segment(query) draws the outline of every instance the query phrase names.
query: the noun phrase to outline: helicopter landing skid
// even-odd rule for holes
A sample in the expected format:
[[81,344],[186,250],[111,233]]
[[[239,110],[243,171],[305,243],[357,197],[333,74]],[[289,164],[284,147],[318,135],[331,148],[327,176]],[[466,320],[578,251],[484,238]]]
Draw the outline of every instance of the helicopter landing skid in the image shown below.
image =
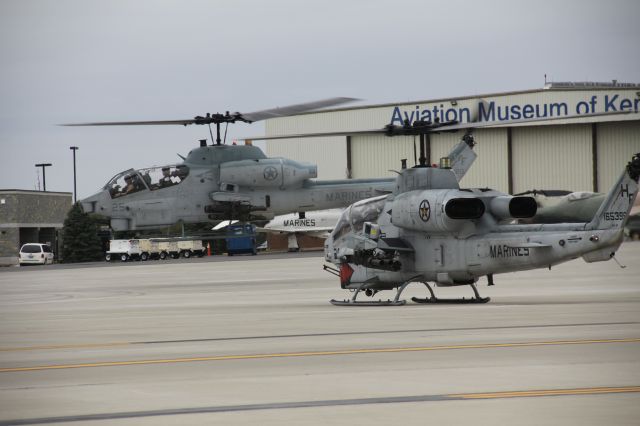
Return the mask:
[[332,305],[339,306],[399,306],[407,304],[405,300],[397,301],[388,300],[384,301],[383,300],[373,301],[356,301],[352,299],[342,300],[337,300],[333,299],[329,301]]
[[412,301],[416,303],[426,304],[430,303],[455,304],[483,303],[486,303],[490,301],[490,297],[481,297],[474,283],[470,285],[474,292],[475,297],[467,299],[466,298],[458,299],[441,299],[436,297],[434,291],[428,283],[424,282],[423,284],[427,287],[432,297],[420,298],[412,297]]
[[353,297],[351,299],[339,301],[334,299],[330,300],[330,303],[336,306],[401,306],[406,304],[406,300],[400,300],[400,295],[404,290],[416,277],[411,279],[404,282],[399,288],[394,299],[385,301],[381,300],[375,301],[356,301],[356,299],[361,290],[365,287],[367,283],[363,283],[356,289],[355,289]]

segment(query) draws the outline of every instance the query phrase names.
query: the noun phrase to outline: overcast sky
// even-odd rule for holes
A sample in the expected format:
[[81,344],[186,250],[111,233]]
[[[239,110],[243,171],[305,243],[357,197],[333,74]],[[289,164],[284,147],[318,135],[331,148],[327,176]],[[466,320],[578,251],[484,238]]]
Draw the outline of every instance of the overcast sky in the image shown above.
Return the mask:
[[[138,0],[0,0],[0,189],[37,189],[36,163],[53,163],[46,173],[48,191],[73,191],[72,153],[68,147],[77,145],[78,197],[90,196],[121,170],[179,162],[176,152],[184,155],[202,138],[209,137],[206,126],[172,127],[71,128],[55,126],[59,123],[98,121],[181,119],[218,111],[251,111],[336,96],[358,97],[370,103],[416,100],[542,88],[545,74],[554,81],[620,81],[640,83],[640,58],[638,54],[640,5],[637,0],[621,1],[534,1],[320,0],[221,1],[187,0],[164,1]],[[248,127],[229,128],[229,137],[263,133],[263,124]]]

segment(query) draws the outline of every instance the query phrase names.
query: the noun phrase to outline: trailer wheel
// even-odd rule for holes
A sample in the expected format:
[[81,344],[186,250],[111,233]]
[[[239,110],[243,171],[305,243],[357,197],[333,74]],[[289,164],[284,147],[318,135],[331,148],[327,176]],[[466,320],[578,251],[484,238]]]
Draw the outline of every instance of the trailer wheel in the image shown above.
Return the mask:
[[161,260],[165,260],[167,256],[166,252],[161,252],[159,256],[159,257]]
[[191,252],[189,250],[185,250],[183,253],[183,257],[186,258],[190,258],[191,256]]
[[105,257],[105,261],[109,262],[113,259],[112,258],[111,254],[106,254]]
[[143,253],[140,255],[140,259],[143,261],[147,261],[149,257],[147,253]]
[[120,255],[120,259],[122,262],[126,262],[128,259],[129,258],[127,254],[122,254]]

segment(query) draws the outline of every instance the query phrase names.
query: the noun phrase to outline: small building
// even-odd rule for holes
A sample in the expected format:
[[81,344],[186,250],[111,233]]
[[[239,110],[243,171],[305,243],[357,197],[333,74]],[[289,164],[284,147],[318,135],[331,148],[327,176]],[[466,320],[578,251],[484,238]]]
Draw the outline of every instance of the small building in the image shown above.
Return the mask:
[[28,190],[0,189],[0,265],[14,265],[18,263],[18,254],[22,244],[36,242],[49,244],[53,250],[57,260],[61,248],[58,239],[58,232],[62,229],[64,220],[72,206],[72,192],[49,192]]

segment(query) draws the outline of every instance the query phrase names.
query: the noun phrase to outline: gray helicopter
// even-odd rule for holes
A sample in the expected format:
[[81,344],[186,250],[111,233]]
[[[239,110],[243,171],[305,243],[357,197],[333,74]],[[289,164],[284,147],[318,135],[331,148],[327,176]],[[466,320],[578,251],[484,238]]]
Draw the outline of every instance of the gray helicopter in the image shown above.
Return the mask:
[[[335,265],[323,267],[340,278],[341,288],[353,291],[351,299],[330,301],[335,305],[404,305],[406,301],[400,299],[403,290],[412,282],[423,283],[429,292],[426,298],[411,298],[415,303],[487,303],[489,299],[480,296],[475,284],[480,277],[487,276],[489,285],[493,285],[494,274],[548,267],[580,257],[589,262],[611,260],[622,241],[623,230],[637,194],[640,174],[640,153],[633,156],[591,219],[586,222],[543,224],[518,224],[519,220],[536,216],[537,205],[533,197],[513,196],[489,189],[461,189],[457,183],[476,157],[469,154],[475,143],[469,131],[448,157],[441,159],[440,167],[417,166],[408,170],[404,164],[397,177],[393,193],[356,202],[346,209],[325,244],[325,260]],[[469,285],[474,293],[474,297],[459,299],[437,298],[429,282],[441,287]],[[395,290],[394,300],[362,301],[355,300],[361,291],[371,297],[381,290]],[[458,161],[461,156],[471,160],[463,163]],[[457,168],[451,169],[451,161],[457,162]]]
[[80,201],[85,212],[96,213],[110,218],[111,228],[117,231],[144,229],[172,225],[178,222],[191,223],[237,219],[244,221],[272,219],[276,215],[298,212],[302,218],[306,211],[344,207],[356,201],[392,191],[395,180],[386,178],[316,181],[317,165],[283,158],[268,158],[258,147],[246,145],[227,145],[222,143],[220,125],[239,121],[249,123],[270,118],[290,115],[355,101],[351,98],[331,98],[325,100],[248,113],[219,113],[182,120],[79,123],[64,126],[175,125],[201,124],[209,126],[212,141],[211,123],[216,125],[216,145],[207,146],[206,140],[200,140],[200,146],[189,152],[183,163],[136,170],[130,169],[117,174],[97,193]]

